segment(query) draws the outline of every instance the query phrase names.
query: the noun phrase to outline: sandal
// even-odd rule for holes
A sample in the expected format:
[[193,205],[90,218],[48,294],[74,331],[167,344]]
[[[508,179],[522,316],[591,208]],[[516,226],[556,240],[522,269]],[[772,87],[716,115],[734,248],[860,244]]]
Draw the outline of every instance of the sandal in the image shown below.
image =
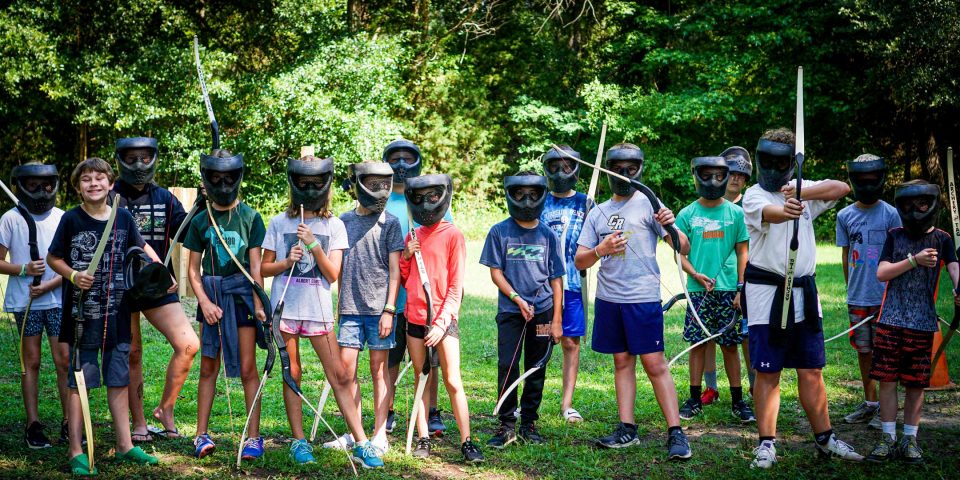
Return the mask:
[[145,433],[139,433],[131,432],[131,439],[133,443],[149,443],[154,440],[153,435],[148,426],[148,431]]
[[584,421],[584,420],[580,413],[576,409],[572,408],[567,408],[569,409],[564,410],[562,414],[564,419],[569,423],[579,423]]
[[148,426],[148,431],[154,436],[159,437],[165,439],[177,439],[182,438],[182,436],[177,428],[171,429],[163,429],[151,426]]

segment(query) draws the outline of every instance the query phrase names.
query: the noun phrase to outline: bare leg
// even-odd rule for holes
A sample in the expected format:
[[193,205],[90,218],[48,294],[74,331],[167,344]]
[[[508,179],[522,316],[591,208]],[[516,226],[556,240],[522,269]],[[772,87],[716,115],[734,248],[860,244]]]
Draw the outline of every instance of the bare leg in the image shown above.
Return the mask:
[[921,388],[917,388],[907,387],[906,392],[904,406],[904,424],[919,426],[921,421],[921,417],[924,399],[924,390]]
[[777,420],[780,404],[780,389],[779,385],[780,377],[780,372],[768,373],[758,371],[754,388],[754,395],[759,437],[776,437],[776,430]]
[[471,435],[468,403],[464,390],[460,370],[460,354],[459,339],[447,335],[437,347],[441,366],[448,395],[451,400],[451,405],[460,433],[461,443],[466,441]]
[[436,369],[432,369],[428,378],[427,390],[427,394],[429,398],[430,409],[436,409],[438,404],[438,395],[439,379],[438,375],[439,373]]
[[60,400],[63,420],[69,418],[68,410],[69,396],[70,391],[67,385],[69,370],[69,345],[65,343],[60,343],[58,336],[48,337],[53,360],[56,368],[57,378],[57,386]]
[[741,368],[739,355],[735,344],[730,346],[721,346],[725,370],[731,388],[736,388],[741,387]]
[[[705,352],[709,349],[706,345],[702,345],[692,350],[689,354],[689,365],[690,387],[698,387],[702,385],[703,375],[706,362]],[[698,397],[695,401],[701,401]]]
[[640,355],[640,360],[652,386],[657,400],[668,426],[668,427],[680,426],[679,409],[674,381],[667,366],[667,362],[662,351]]
[[129,370],[130,382],[127,389],[128,397],[128,404],[130,408],[130,415],[133,425],[132,434],[139,436],[149,436],[144,411],[144,386],[142,356],[142,336],[139,312],[132,314],[130,319],[131,331],[131,340],[129,358]]
[[360,351],[356,348],[344,347],[339,348],[343,374],[350,380],[351,386],[350,390],[353,397],[354,406],[357,412],[362,416],[361,396],[361,392],[358,379],[357,364]]
[[40,363],[42,334],[36,336],[24,337],[22,347],[24,360],[25,374],[21,381],[21,389],[23,402],[28,426],[34,422],[39,421],[38,408],[38,382]]
[[[746,367],[748,372],[748,380],[752,374],[755,379],[757,372],[752,366],[750,359],[749,343],[749,339],[745,339],[741,344],[741,348],[743,357],[743,363]],[[753,386],[753,382],[751,382],[750,387],[752,390]]]
[[260,419],[260,404],[253,405],[255,395],[258,388],[260,379],[256,359],[256,331],[254,327],[238,327],[239,348],[240,375],[245,398],[245,413],[249,412],[250,419],[248,433],[248,438],[255,438],[260,437],[259,427]]
[[[162,424],[164,429],[174,431],[176,427],[174,416],[174,410],[177,399],[191,368],[195,356],[199,349],[200,341],[190,322],[187,318],[180,303],[176,302],[144,311],[144,315],[147,319],[167,340],[174,350],[167,367],[164,388],[160,403],[154,410],[153,415]],[[142,410],[142,391],[141,393],[141,412]]]
[[[426,348],[423,340],[407,335],[407,346],[409,355],[411,359],[416,381],[414,388],[418,387],[421,380],[420,377],[424,361],[426,358]],[[414,398],[414,402],[420,402],[417,418],[416,423],[419,437],[427,437],[430,435],[428,429],[426,410],[428,402],[423,399]],[[412,405],[411,408],[416,408]]]
[[620,420],[622,423],[635,424],[634,412],[635,408],[636,392],[636,356],[623,352],[613,354],[614,360],[615,388]]
[[[72,388],[69,390],[68,403],[68,413],[67,417],[68,421],[69,437],[68,460],[83,453],[82,442],[84,435],[84,424],[79,393],[77,388]],[[88,443],[94,441],[94,439],[88,439]]]
[[897,392],[897,382],[880,382],[879,392],[880,404],[880,417],[882,422],[895,422],[899,408]]
[[373,437],[382,436],[386,435],[385,429],[388,410],[389,406],[387,396],[389,392],[387,366],[389,350],[370,350],[370,369],[373,382],[374,406],[374,422]]
[[864,399],[869,402],[874,402],[878,401],[878,397],[876,389],[876,383],[869,375],[872,363],[872,352],[862,353],[858,351],[858,360],[864,392]]
[[[198,383],[197,410],[197,426],[196,433],[199,434],[208,433],[208,425],[213,404],[216,393],[216,385],[220,370],[220,356],[219,354],[212,358],[201,355],[200,364],[200,374]],[[202,328],[215,328],[214,326],[203,324]]]
[[337,403],[349,430],[357,443],[363,443],[367,441],[367,437],[364,432],[360,415],[355,403],[354,390],[353,372],[348,372],[343,368],[342,357],[335,336],[332,332],[326,335],[309,337],[315,351],[318,356]]
[[706,343],[704,352],[703,370],[704,373],[712,373],[715,375],[717,370],[716,359],[716,343],[712,341]]
[[[290,425],[293,438],[297,440],[304,439],[302,401],[285,383],[283,389],[283,397],[286,414]],[[302,376],[301,360],[299,350],[299,335],[282,332],[282,336],[290,357],[290,372],[292,377],[300,384]]]
[[116,436],[116,452],[121,453],[126,453],[133,448],[129,419],[128,387],[107,387],[108,405],[112,415],[114,435]]
[[822,369],[797,369],[798,385],[798,391],[800,402],[810,422],[814,434],[824,432],[831,429],[831,423],[829,418],[826,391],[822,376]]
[[388,410],[394,410],[396,390],[396,386],[395,386],[403,361],[399,364],[388,368],[388,405]]
[[572,407],[573,397],[575,389],[579,367],[580,353],[580,337],[561,337],[561,344],[563,352],[562,371],[562,392],[561,411],[564,411]]

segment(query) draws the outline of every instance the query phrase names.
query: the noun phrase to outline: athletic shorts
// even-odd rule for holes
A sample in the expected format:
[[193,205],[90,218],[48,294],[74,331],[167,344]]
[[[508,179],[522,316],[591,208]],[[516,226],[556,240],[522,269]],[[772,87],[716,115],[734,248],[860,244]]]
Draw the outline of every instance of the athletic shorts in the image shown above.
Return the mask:
[[[104,350],[102,366],[99,361],[100,349],[80,349],[79,353],[82,371],[87,389],[99,388],[103,382],[108,387],[112,388],[119,387],[126,387],[130,384],[129,363],[130,343],[122,343],[109,350]],[[74,361],[73,357],[74,351],[71,346],[70,359],[70,371],[68,375],[68,388],[78,388],[73,370]]]
[[714,339],[716,343],[722,346],[733,346],[741,344],[744,338],[739,331],[740,324],[739,320],[740,314],[733,306],[733,302],[736,295],[736,291],[717,291],[709,292],[702,291],[690,293],[691,300],[686,311],[685,322],[683,337],[685,341],[692,344],[704,340],[708,336],[696,321],[691,310],[695,307],[697,313],[712,336],[735,320],[737,324],[726,330],[724,334]]
[[562,320],[563,336],[568,337],[583,337],[586,333],[586,322],[584,309],[581,292],[576,292],[568,290],[564,290],[564,303]]
[[[354,348],[362,351],[365,345],[371,350],[389,350],[395,346],[395,334],[394,330],[385,338],[379,338],[379,326],[381,315],[341,315],[339,324],[338,343],[341,347]],[[397,320],[394,316],[394,328]]]
[[58,337],[60,332],[62,312],[62,308],[53,308],[44,310],[31,310],[24,328],[23,321],[24,312],[14,312],[14,316],[16,321],[18,332],[22,330],[24,337],[31,337],[41,335],[45,328],[48,337]]
[[403,312],[398,312],[396,315],[395,330],[395,347],[391,349],[389,355],[388,366],[392,368],[402,363],[406,350],[406,338],[407,324],[405,316]]
[[[852,347],[859,353],[871,353],[873,348],[877,319],[874,319],[849,332],[849,340]],[[880,306],[860,306],[848,305],[848,312],[850,327],[859,323],[869,316],[878,314],[880,310]]]
[[328,335],[333,329],[333,322],[329,321],[303,320],[295,319],[282,318],[280,322],[279,328],[281,332],[306,337]]
[[613,354],[626,352],[632,355],[640,355],[664,351],[664,326],[662,306],[660,302],[630,303],[614,303],[597,298],[595,302],[594,325],[592,340],[592,349],[599,353]]
[[[426,334],[426,327],[423,325],[419,325],[411,323],[408,323],[406,329],[409,336],[419,339],[424,339]],[[460,339],[460,332],[457,320],[454,320],[448,327],[444,337],[448,336],[456,339]]]
[[125,295],[123,299],[126,308],[131,314],[144,311],[174,303],[179,303],[179,298],[177,293],[172,293],[156,299],[141,299],[135,301]]
[[749,339],[751,365],[755,370],[765,373],[775,373],[787,369],[820,369],[826,365],[823,333],[822,329],[816,332],[805,327],[807,319],[796,326],[784,339],[782,345],[772,345],[770,341],[770,325],[752,325]]
[[870,378],[882,382],[898,382],[905,387],[912,388],[925,388],[929,386],[934,332],[926,332],[888,325],[880,324],[876,326],[873,350],[873,358],[870,373]]

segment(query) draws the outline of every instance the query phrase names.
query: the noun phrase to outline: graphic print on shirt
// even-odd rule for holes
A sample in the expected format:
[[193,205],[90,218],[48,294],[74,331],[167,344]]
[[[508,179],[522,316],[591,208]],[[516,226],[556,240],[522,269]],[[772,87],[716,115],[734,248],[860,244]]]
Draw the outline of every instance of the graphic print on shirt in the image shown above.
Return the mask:
[[545,261],[546,245],[515,243],[508,243],[506,261],[518,261],[539,263]]
[[724,218],[722,222],[717,219],[698,216],[692,217],[691,225],[694,230],[700,230],[702,239],[709,240],[715,239],[718,240],[723,240],[725,237],[724,227],[731,227],[734,223],[733,219],[728,218]]
[[[319,266],[311,252],[307,251],[306,246],[303,246],[304,253],[300,260],[296,263],[292,273],[293,277],[291,281],[291,285],[301,285],[306,286],[319,285],[323,285],[325,279],[320,270]],[[295,233],[283,233],[283,239],[287,252],[291,251],[294,246],[300,241]],[[321,249],[325,252],[329,251],[330,237],[327,235],[315,234],[315,238],[319,242]]]
[[149,205],[128,205],[127,207],[132,215],[139,231],[146,242],[162,242],[166,240],[167,236],[167,205],[160,203]]
[[[233,262],[232,261],[223,244],[219,239],[213,230],[214,226],[208,226],[205,235],[205,240],[216,249],[217,269],[222,269]],[[224,230],[221,226],[220,231],[227,245],[229,245],[233,254],[239,257],[240,253],[247,245],[239,233],[231,230]]]
[[[630,239],[634,232],[632,231],[625,231],[623,230],[626,219],[622,216],[618,214],[612,214],[606,222],[607,227],[614,231],[606,234],[601,234],[600,239],[601,243],[607,235],[619,234],[627,241],[628,246]],[[624,260],[627,258],[627,252],[631,250],[628,248],[621,252],[606,255],[605,258],[610,258]]]
[[[84,292],[78,288],[72,289],[72,315],[78,319],[81,294],[84,293],[83,314],[83,319],[87,326],[81,343],[88,344],[94,343],[90,339],[99,338],[103,329],[103,322],[108,315],[116,315],[120,308],[121,295],[116,294],[118,287],[123,280],[122,262],[128,235],[127,230],[115,229],[108,239],[104,254],[94,274],[94,288]],[[80,231],[71,239],[70,254],[72,268],[85,272],[93,258],[101,233],[97,231]],[[114,248],[114,243],[122,247]],[[111,279],[111,263],[113,266]]]
[[886,237],[886,231],[879,229],[871,229],[866,231],[866,243],[864,240],[864,232],[858,229],[866,227],[868,222],[864,220],[860,220],[851,223],[849,227],[852,232],[849,237],[849,243],[851,247],[851,251],[848,265],[850,269],[862,268],[866,261],[873,265],[878,264],[882,247]]

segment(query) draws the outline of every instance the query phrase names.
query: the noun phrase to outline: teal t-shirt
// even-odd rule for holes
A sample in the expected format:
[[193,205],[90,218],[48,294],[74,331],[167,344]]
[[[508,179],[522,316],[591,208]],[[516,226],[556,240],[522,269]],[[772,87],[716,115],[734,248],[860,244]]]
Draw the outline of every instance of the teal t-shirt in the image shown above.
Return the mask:
[[[398,218],[401,228],[404,242],[409,231],[409,213],[407,207],[406,198],[403,193],[391,192],[390,196],[386,205],[386,211]],[[406,292],[402,284],[399,288],[396,301],[396,311],[401,314],[404,310],[406,302]],[[452,205],[444,216],[444,220],[453,223],[452,213],[451,215]],[[419,227],[419,225],[414,226]]]
[[[737,281],[736,263],[732,269],[727,264],[727,260],[734,253],[736,244],[749,241],[749,234],[746,228],[742,208],[725,200],[719,206],[711,208],[703,207],[699,201],[695,201],[681,210],[676,220],[676,227],[688,237],[691,245],[691,250],[688,258],[697,271],[717,280],[715,289],[721,291],[736,291]],[[705,291],[704,287],[692,277],[688,276],[687,285],[689,291]]]
[[[221,228],[224,239],[245,269],[249,270],[249,249],[261,247],[266,234],[266,229],[260,214],[241,201],[235,208],[228,211],[213,210],[214,218]],[[203,253],[202,270],[205,275],[229,276],[239,271],[210,225],[206,210],[201,210],[190,222],[183,244],[188,250]]]

